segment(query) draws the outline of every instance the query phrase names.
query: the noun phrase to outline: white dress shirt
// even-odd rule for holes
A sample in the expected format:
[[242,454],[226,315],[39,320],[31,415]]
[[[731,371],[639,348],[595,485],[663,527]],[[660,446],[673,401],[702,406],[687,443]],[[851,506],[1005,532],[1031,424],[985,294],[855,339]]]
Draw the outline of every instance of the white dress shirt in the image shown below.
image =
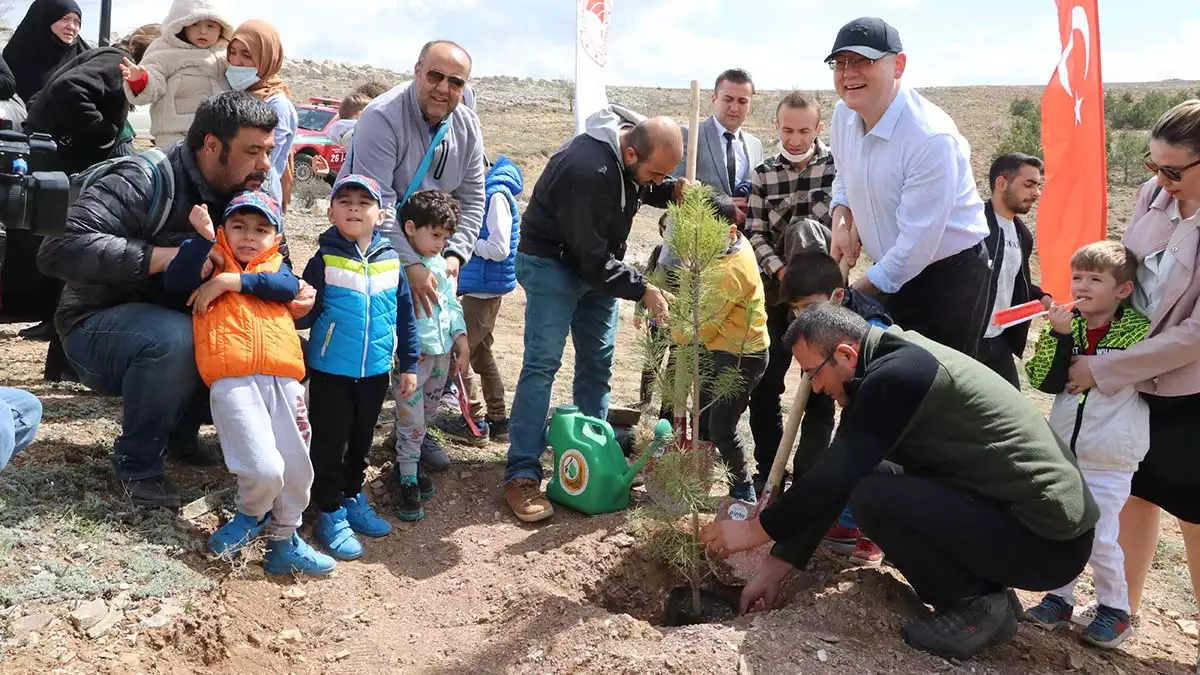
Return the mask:
[[1165,211],[1175,227],[1166,246],[1146,255],[1138,268],[1135,290],[1131,299],[1134,308],[1147,317],[1153,317],[1163,298],[1166,282],[1173,268],[1178,262],[1174,253],[1178,243],[1194,229],[1200,226],[1200,210],[1187,219],[1182,218],[1177,200],[1172,198]]
[[[473,254],[486,260],[497,261],[504,261],[511,253],[512,212],[505,194],[497,193],[492,195],[486,207],[486,213],[485,224],[488,231],[488,236],[479,238],[476,243]],[[467,295],[477,298],[486,298],[499,297],[503,294],[487,293],[472,293]]]
[[871,132],[866,132],[862,118],[842,102],[837,103],[830,127],[832,150],[839,168],[834,182],[832,204],[850,207],[864,250],[876,263],[866,273],[872,285],[886,293],[894,293],[932,263],[975,246],[988,235],[983,203],[978,195],[971,169],[969,144],[945,112],[908,87],[903,87]]
[[[748,180],[749,162],[748,154],[742,137],[742,133],[740,129],[734,133],[732,144],[735,155],[735,184],[730,189],[736,188],[736,184]],[[713,120],[717,130],[720,142],[722,167],[727,163],[726,152],[726,139],[724,134],[728,132],[714,115]],[[724,168],[721,175],[725,175]]]

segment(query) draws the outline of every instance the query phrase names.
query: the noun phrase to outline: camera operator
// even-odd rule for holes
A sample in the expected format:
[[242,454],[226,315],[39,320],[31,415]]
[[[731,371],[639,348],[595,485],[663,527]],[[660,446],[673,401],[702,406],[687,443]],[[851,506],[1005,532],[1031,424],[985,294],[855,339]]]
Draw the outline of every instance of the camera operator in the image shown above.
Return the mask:
[[[147,217],[152,202],[153,180],[137,162],[120,162],[81,194],[68,211],[65,234],[45,240],[37,259],[42,272],[67,281],[54,319],[67,356],[85,386],[105,394],[123,396],[123,431],[114,444],[113,466],[122,486],[136,505],[179,507],[180,493],[165,479],[162,458],[168,450],[179,459],[203,464],[218,461],[216,453],[202,451],[197,440],[198,427],[209,402],[196,368],[190,312],[165,296],[160,276],[178,252],[178,246],[194,231],[188,218],[192,207],[204,204],[210,213],[221,214],[231,197],[241,190],[261,188],[268,175],[277,114],[265,103],[245,92],[226,92],[202,103],[185,139],[165,149],[175,184],[174,199],[162,229],[154,233]],[[309,306],[313,295],[301,292]],[[285,262],[291,265],[283,244]]]
[[[138,29],[115,46],[92,49],[71,59],[52,74],[30,108],[24,126],[25,133],[46,133],[57,143],[58,151],[43,165],[34,168],[76,174],[96,163],[110,158],[133,154],[133,131],[126,122],[132,107],[126,99],[120,67],[126,57],[139,61],[152,40],[160,34],[158,24],[151,24]],[[42,276],[36,268],[36,254],[43,237],[27,232],[14,232],[9,239],[10,260],[3,270],[5,300],[8,305],[21,304],[26,317],[43,322],[19,332],[20,338],[49,341],[44,371],[46,381],[77,380],[54,330],[52,319],[62,288],[62,281]]]

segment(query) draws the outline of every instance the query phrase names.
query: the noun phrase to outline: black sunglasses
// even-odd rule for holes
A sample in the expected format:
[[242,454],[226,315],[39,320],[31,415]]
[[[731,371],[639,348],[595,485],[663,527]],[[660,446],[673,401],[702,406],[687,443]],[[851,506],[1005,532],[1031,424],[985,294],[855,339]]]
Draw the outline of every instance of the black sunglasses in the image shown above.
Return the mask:
[[1173,182],[1179,182],[1182,178],[1182,174],[1193,167],[1200,166],[1200,159],[1180,168],[1159,166],[1150,159],[1150,154],[1148,151],[1143,158],[1143,163],[1150,172],[1154,174],[1160,174],[1167,179]]
[[437,86],[444,80],[448,80],[450,87],[456,91],[460,91],[464,89],[467,83],[466,79],[456,76],[448,76],[444,73],[437,70],[429,69],[425,71],[425,76],[428,83],[433,86]]

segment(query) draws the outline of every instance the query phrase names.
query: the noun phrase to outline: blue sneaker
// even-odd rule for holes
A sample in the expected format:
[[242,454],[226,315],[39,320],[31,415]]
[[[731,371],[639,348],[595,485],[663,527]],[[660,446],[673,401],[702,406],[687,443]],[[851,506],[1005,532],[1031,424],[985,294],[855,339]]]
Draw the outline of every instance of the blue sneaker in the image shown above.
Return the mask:
[[347,519],[347,509],[341,508],[331,513],[319,512],[313,526],[313,535],[315,540],[337,560],[347,561],[357,559],[363,555],[363,547],[356,537],[355,533]]
[[213,533],[208,540],[208,546],[211,552],[217,556],[231,555],[239,550],[261,535],[262,531],[271,518],[269,513],[260,523],[252,516],[238,512],[231,520]]
[[291,574],[296,573],[314,576],[327,576],[337,567],[334,559],[317,551],[303,541],[296,532],[288,539],[271,541],[264,559],[264,570],[270,574]]
[[1104,648],[1116,648],[1128,637],[1132,634],[1132,627],[1129,615],[1127,612],[1099,604],[1095,617],[1082,634],[1082,639],[1092,645]]
[[1052,631],[1070,626],[1073,610],[1073,606],[1067,603],[1064,599],[1048,593],[1037,606],[1032,607],[1025,611],[1025,620],[1045,630]]
[[489,441],[489,427],[487,422],[482,419],[473,421],[478,432],[473,431],[462,413],[454,416],[440,417],[434,421],[434,426],[448,436],[452,438],[474,446],[486,446]]
[[374,538],[386,536],[392,532],[392,526],[375,512],[368,502],[364,493],[360,492],[353,498],[343,499],[342,506],[346,514],[346,519],[350,527],[355,533]]

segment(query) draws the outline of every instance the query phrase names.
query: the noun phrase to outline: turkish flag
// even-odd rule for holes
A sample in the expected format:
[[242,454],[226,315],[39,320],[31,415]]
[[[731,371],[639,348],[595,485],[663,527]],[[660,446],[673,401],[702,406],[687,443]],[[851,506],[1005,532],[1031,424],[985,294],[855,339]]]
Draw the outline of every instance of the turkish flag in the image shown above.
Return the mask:
[[1059,0],[1057,4],[1062,48],[1060,59],[1041,100],[1042,138],[1045,167],[1045,186],[1037,216],[1037,238],[1043,289],[1061,303],[1070,298],[1070,258],[1079,247],[1107,238],[1107,177],[1103,89],[1102,85],[1097,0]]

